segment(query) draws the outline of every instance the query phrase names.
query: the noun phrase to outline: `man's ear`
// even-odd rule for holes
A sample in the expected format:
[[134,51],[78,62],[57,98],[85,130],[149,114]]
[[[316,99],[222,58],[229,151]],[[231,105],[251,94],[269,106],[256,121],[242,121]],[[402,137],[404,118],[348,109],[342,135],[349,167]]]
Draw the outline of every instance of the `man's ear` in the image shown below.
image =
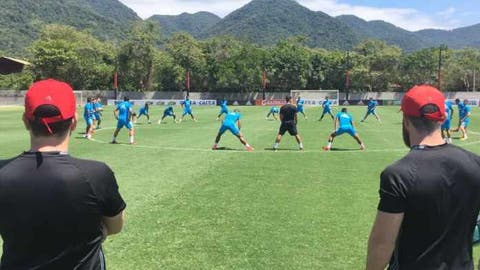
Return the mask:
[[31,128],[29,121],[26,116],[25,113],[23,113],[22,118],[22,120],[26,129],[26,130],[30,130]]
[[77,123],[77,118],[78,116],[76,112],[75,114],[71,121],[72,121],[70,128],[70,132],[72,132],[76,129],[78,121]]

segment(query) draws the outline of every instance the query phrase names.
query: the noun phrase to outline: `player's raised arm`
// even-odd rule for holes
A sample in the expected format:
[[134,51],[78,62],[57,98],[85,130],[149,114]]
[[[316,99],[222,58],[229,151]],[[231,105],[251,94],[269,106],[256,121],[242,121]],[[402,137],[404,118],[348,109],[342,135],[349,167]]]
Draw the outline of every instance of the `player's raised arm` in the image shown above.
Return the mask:
[[114,111],[114,116],[116,120],[118,120],[118,116],[119,112],[118,106]]

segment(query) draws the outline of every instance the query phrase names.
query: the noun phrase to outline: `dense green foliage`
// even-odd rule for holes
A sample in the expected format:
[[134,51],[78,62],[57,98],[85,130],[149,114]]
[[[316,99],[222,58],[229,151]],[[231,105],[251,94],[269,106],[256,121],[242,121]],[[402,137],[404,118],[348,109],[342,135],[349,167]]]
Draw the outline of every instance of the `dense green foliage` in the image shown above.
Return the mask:
[[[324,269],[332,270],[365,269],[367,242],[377,209],[380,172],[389,164],[406,154],[408,150],[403,144],[400,127],[401,117],[397,107],[378,107],[377,111],[383,119],[381,127],[373,118],[356,126],[368,149],[359,152],[357,143],[348,135],[339,136],[332,147],[339,150],[326,153],[321,150],[333,125],[330,120],[315,121],[321,113],[320,108],[305,107],[310,120],[299,119],[299,131],[304,140],[305,152],[299,152],[294,139],[286,135],[277,153],[270,150],[279,125],[279,121],[265,121],[267,107],[242,107],[242,132],[255,149],[252,153],[246,152],[236,138],[227,132],[223,137],[219,147],[226,147],[226,151],[210,151],[219,123],[215,120],[219,107],[193,107],[194,112],[199,119],[198,123],[189,120],[179,124],[173,124],[171,118],[163,125],[147,125],[142,118],[136,128],[137,146],[127,145],[128,135],[123,129],[118,138],[121,145],[111,145],[107,143],[111,138],[115,124],[111,107],[105,107],[103,128],[94,134],[95,141],[87,141],[79,134],[85,125],[81,122],[72,137],[70,152],[73,156],[106,162],[113,169],[126,204],[126,225],[120,234],[109,238],[104,244],[107,268],[116,270],[149,269]],[[0,130],[9,132],[0,132],[0,159],[10,158],[29,148],[28,135],[21,121],[22,108],[11,110],[0,108]],[[480,154],[479,133],[471,133],[467,141],[454,140],[455,144]],[[478,131],[480,127],[480,109],[473,109],[470,130]],[[357,121],[366,112],[365,107],[348,107]],[[152,106],[149,112],[155,122],[160,117],[163,107]],[[480,249],[473,251],[477,263]],[[180,113],[180,107],[175,107],[176,114]]]
[[132,10],[122,4],[117,0],[65,0],[61,1],[55,0],[2,0],[0,3],[0,49],[8,53],[25,54],[24,49],[29,46],[31,42],[38,38],[43,27],[48,24],[59,24],[71,26],[81,30],[87,30],[102,40],[113,42],[119,41],[123,39],[132,22],[140,19]]
[[353,47],[357,42],[354,34],[351,29],[336,19],[320,12],[314,12],[302,6],[293,0],[254,0],[245,6],[237,10],[230,14],[203,34],[204,37],[209,37],[225,35],[230,35],[241,39],[259,44],[266,45],[276,44],[279,40],[295,36],[302,35],[309,38],[308,43],[311,47],[321,47],[331,49],[348,49]]
[[200,12],[193,14],[183,13],[179,15],[175,16],[169,15],[154,15],[147,20],[158,23],[161,27],[161,32],[164,37],[171,37],[174,33],[179,32],[186,32],[190,34],[194,37],[198,38],[202,32],[210,28],[221,20],[221,18],[214,14],[207,12]]

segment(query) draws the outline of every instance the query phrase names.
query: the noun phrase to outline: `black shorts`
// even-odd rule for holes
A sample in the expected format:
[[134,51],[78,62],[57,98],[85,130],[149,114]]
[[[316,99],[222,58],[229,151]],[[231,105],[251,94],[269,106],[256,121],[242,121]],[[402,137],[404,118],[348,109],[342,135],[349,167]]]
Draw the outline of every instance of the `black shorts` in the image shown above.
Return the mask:
[[295,136],[299,134],[298,133],[296,125],[294,122],[286,122],[282,123],[279,130],[279,134],[283,136],[286,132],[287,130],[291,136]]

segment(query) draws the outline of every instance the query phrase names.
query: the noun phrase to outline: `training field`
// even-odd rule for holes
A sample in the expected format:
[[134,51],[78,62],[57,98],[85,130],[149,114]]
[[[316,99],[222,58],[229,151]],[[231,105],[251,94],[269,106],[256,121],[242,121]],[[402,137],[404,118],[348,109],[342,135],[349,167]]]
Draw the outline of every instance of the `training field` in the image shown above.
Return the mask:
[[[220,107],[192,107],[200,122],[195,123],[188,118],[182,124],[174,124],[172,118],[167,118],[167,124],[156,124],[164,107],[151,107],[152,125],[146,124],[146,119],[142,117],[137,125],[137,145],[129,146],[127,133],[124,129],[118,138],[120,145],[109,145],[115,123],[111,107],[105,107],[103,128],[94,134],[94,141],[83,140],[84,122],[82,118],[72,138],[70,153],[77,157],[99,160],[105,162],[114,170],[123,196],[127,203],[127,221],[122,233],[107,240],[104,246],[108,269],[364,269],[367,241],[376,210],[378,195],[379,175],[383,168],[407,153],[401,137],[401,114],[398,107],[380,107],[376,110],[382,118],[382,125],[370,116],[365,123],[358,123],[365,112],[365,107],[348,107],[357,122],[357,129],[368,150],[359,151],[356,142],[346,134],[337,138],[330,153],[321,150],[334,126],[329,117],[319,123],[320,108],[306,108],[309,120],[299,117],[299,131],[304,140],[305,151],[299,152],[293,138],[285,136],[278,152],[270,151],[280,122],[264,120],[269,107],[242,107],[242,132],[256,151],[250,153],[229,133],[225,134],[219,146],[226,149],[217,151],[210,150],[220,123],[215,120]],[[22,108],[0,108],[0,158],[12,157],[29,148],[29,140],[21,121]],[[474,108],[468,141],[453,141],[480,155],[480,109]],[[178,106],[175,110],[178,116],[181,112]],[[458,119],[456,110],[453,123]],[[473,251],[478,258],[479,250]]]

